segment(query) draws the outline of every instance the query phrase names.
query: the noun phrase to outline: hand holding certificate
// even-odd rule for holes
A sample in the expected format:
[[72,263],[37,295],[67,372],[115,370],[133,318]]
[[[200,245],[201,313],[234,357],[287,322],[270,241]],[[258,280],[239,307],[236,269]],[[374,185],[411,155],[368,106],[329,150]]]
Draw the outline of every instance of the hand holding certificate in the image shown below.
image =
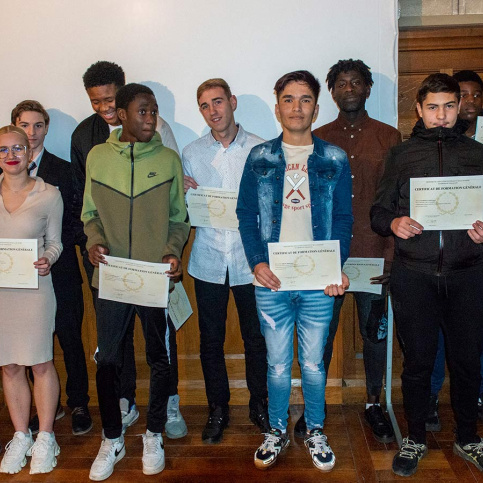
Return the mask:
[[153,307],[168,307],[169,279],[165,272],[170,269],[170,264],[153,263],[108,256],[103,256],[107,264],[103,263],[99,263],[99,297],[101,298],[129,304]]
[[270,269],[277,276],[281,283],[280,290],[324,290],[327,286],[332,284],[341,285],[342,281],[340,262],[339,240],[330,240],[328,241],[268,243]]
[[350,288],[346,291],[357,292],[364,292],[376,294],[382,294],[382,287],[380,284],[374,285],[371,281],[372,278],[382,275],[384,270],[384,258],[348,258],[343,268],[344,273],[347,275],[350,281]]
[[38,278],[39,274],[33,263],[37,261],[38,253],[37,239],[8,239],[4,238],[0,240],[0,287],[5,288],[21,288],[38,289]]
[[419,222],[427,230],[449,230],[472,229],[474,221],[483,219],[483,176],[455,176],[451,177],[410,178],[410,217]]
[[199,186],[195,189],[190,189],[187,191],[186,198],[191,225],[195,226],[215,228],[236,231],[238,230],[238,220],[235,212],[237,203],[237,192],[233,190],[227,190],[220,188],[211,188]]

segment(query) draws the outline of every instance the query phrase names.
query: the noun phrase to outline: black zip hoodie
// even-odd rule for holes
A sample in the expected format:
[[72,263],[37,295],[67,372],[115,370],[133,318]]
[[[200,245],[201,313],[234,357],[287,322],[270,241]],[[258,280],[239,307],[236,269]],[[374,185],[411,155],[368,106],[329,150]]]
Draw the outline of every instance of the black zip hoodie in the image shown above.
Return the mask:
[[[459,119],[453,128],[438,128],[426,129],[420,119],[416,124],[409,140],[391,149],[387,157],[384,175],[381,180],[371,212],[371,227],[377,233],[383,236],[393,235],[390,226],[395,217],[409,216],[410,202],[410,178],[426,177],[483,175],[483,145],[464,135],[468,123]],[[483,245],[475,244],[465,230],[423,231],[423,233],[407,240],[395,236],[395,259],[410,269],[437,275],[445,275],[451,272],[483,267]]]

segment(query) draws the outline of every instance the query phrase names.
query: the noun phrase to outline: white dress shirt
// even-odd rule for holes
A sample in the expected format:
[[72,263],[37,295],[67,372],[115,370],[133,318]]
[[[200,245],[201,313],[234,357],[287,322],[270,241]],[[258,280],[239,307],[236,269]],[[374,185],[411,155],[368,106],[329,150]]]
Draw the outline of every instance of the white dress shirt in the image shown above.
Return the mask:
[[[186,146],[183,151],[182,158],[184,173],[194,179],[199,186],[219,188],[238,191],[246,160],[253,147],[265,141],[259,137],[246,131],[238,124],[238,132],[236,137],[226,149],[219,141],[215,140],[211,132]],[[253,277],[246,258],[239,232],[220,229],[197,227],[195,240],[192,247],[188,268],[188,273],[197,279],[213,283],[224,284],[228,270],[230,286],[242,285],[252,283]]]

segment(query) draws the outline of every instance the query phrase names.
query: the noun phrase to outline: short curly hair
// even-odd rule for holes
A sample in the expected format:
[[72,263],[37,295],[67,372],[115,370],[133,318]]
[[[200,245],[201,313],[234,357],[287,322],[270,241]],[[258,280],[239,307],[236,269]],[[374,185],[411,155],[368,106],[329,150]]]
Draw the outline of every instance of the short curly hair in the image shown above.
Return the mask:
[[326,81],[328,88],[330,92],[334,89],[337,78],[340,73],[346,73],[350,71],[355,71],[359,73],[363,78],[365,85],[372,88],[373,82],[372,74],[369,68],[363,61],[359,60],[347,59],[349,60],[340,60],[330,68],[327,76]]
[[144,85],[135,83],[131,83],[122,87],[117,91],[115,101],[117,109],[122,109],[127,110],[129,105],[134,99],[138,94],[146,94],[154,96],[153,91],[148,87]]
[[483,81],[479,75],[474,71],[470,70],[463,70],[453,74],[453,78],[457,80],[459,83],[464,82],[474,82],[480,85],[481,89],[483,89]]
[[104,61],[98,61],[90,66],[83,75],[83,82],[86,90],[93,87],[102,86],[110,84],[115,84],[118,88],[125,85],[125,75],[123,69],[118,65],[112,62]]

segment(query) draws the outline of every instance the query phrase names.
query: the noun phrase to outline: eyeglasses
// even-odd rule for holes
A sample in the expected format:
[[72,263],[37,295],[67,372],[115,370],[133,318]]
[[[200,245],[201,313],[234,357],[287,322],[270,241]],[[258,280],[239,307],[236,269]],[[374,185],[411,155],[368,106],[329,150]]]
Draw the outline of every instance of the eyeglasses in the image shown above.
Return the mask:
[[0,146],[0,159],[4,159],[8,157],[8,152],[10,151],[14,157],[20,157],[26,154],[27,148],[25,145],[21,145],[17,144],[10,147],[10,148],[6,146]]

